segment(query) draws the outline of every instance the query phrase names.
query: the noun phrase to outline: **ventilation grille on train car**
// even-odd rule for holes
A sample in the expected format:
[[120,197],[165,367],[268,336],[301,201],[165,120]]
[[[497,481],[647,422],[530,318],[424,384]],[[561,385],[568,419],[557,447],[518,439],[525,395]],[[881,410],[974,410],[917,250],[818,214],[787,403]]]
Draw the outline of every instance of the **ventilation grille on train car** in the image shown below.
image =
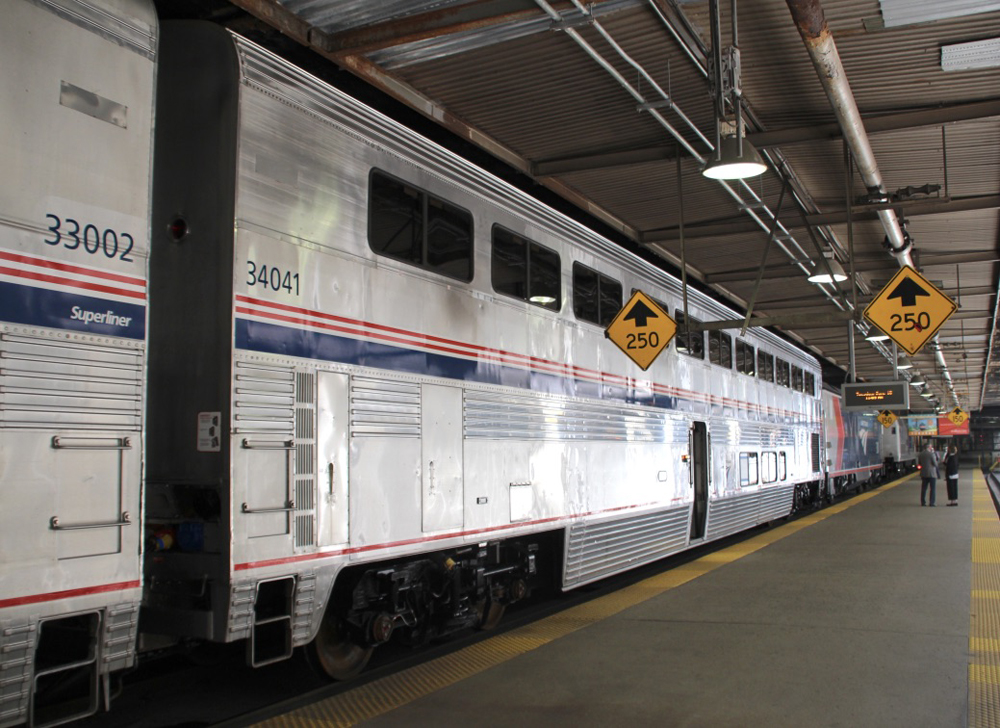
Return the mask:
[[815,473],[821,472],[820,441],[820,433],[812,433],[810,436],[810,445],[812,468],[812,472]]
[[591,582],[608,575],[659,559],[684,547],[687,539],[689,508],[680,508],[672,510],[595,523],[585,522],[573,524],[568,532],[564,579],[564,587],[577,586]]
[[419,384],[358,377],[353,377],[351,381],[350,416],[352,437],[381,436],[416,438],[421,437],[421,397]]
[[295,488],[294,539],[296,548],[310,546],[315,543],[315,415],[315,373],[301,371],[296,373],[295,424]]
[[295,372],[289,367],[271,367],[237,361],[235,369],[235,419],[236,431],[240,433],[278,433],[293,436],[294,420],[294,407]]
[[711,540],[752,527],[758,524],[757,518],[760,504],[760,495],[757,491],[747,494],[709,502],[709,508],[706,531],[706,539]]
[[758,516],[758,522],[763,523],[786,516],[791,512],[794,496],[795,485],[768,486],[761,494]]
[[500,438],[545,440],[587,440],[643,442],[687,442],[687,425],[685,421],[657,411],[608,405],[584,403],[561,398],[500,394],[468,391],[465,398],[465,437],[493,439]]
[[144,353],[140,350],[85,343],[3,334],[0,338],[0,422],[7,427],[103,430],[138,430],[141,424],[142,406],[142,380]]

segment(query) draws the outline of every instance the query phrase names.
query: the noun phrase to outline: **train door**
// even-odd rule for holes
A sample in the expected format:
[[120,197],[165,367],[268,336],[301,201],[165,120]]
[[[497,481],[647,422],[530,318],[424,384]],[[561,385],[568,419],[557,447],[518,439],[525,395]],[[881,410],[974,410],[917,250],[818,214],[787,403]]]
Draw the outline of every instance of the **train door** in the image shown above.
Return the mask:
[[690,477],[694,489],[693,512],[691,528],[691,540],[704,538],[708,507],[708,493],[710,460],[709,455],[709,439],[706,422],[694,421],[691,427],[689,436],[690,442]]
[[318,375],[317,430],[319,503],[318,514],[318,539],[320,547],[347,543],[349,538],[348,495],[349,433],[349,375],[322,371]]
[[463,391],[458,387],[424,384],[422,388],[421,397],[422,468],[422,531],[429,532],[464,527],[463,432],[462,408],[463,404]]

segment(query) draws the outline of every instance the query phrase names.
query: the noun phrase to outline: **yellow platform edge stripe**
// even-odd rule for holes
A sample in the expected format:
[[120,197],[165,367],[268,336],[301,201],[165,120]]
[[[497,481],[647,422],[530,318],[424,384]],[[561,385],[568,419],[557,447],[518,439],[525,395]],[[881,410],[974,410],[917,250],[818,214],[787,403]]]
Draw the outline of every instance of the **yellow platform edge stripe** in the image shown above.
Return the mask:
[[969,709],[968,725],[972,728],[983,728],[1000,725],[1000,522],[985,478],[977,469],[974,474],[972,491],[973,505],[972,511],[971,578],[968,691]]
[[[415,667],[361,686],[355,689],[256,724],[264,728],[346,728],[387,713],[422,697],[472,676],[666,592],[868,500],[913,478],[917,474],[910,474],[873,490],[768,530],[751,538],[607,595]],[[970,662],[970,685],[973,666]]]

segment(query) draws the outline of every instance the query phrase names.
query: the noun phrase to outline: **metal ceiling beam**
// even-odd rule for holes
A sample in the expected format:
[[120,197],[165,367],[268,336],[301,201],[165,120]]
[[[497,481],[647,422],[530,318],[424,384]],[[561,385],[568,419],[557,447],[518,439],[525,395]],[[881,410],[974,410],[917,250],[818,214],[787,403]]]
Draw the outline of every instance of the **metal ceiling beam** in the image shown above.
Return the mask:
[[[955,122],[1000,116],[1000,98],[985,101],[947,106],[874,116],[862,115],[866,132],[870,134],[889,131],[896,131],[929,126],[935,126]],[[830,140],[842,138],[842,131],[839,124],[831,123],[772,131],[748,133],[746,139],[758,148],[764,148],[829,139]]]
[[486,0],[436,10],[325,36],[319,47],[334,57],[364,54],[408,43],[436,38],[472,30],[476,30],[527,19],[545,17],[533,2],[522,0]]
[[[791,326],[799,329],[814,327],[829,327],[831,321],[838,320],[845,321],[854,319],[853,313],[846,311],[837,311],[820,314],[795,314],[784,316],[774,316],[752,317],[748,327]],[[710,331],[722,329],[741,329],[745,323],[745,318],[692,323],[685,328],[689,331]]]
[[[1000,262],[1000,254],[996,251],[984,251],[979,253],[945,254],[935,254],[923,252],[920,257],[920,268],[941,265],[951,265],[969,263]],[[758,272],[758,268],[742,268],[724,272],[705,275],[705,282],[709,284],[742,281],[748,282],[754,279]],[[770,267],[764,271],[764,278],[773,279],[795,277],[800,274],[799,268],[790,263]],[[855,270],[859,272],[880,271],[885,270],[889,265],[889,261],[877,262],[856,262]]]
[[[872,205],[857,205],[851,208],[854,222],[878,220],[878,210],[893,209],[908,218],[930,215],[947,214],[1000,208],[1000,195],[991,194],[945,199],[927,199]],[[684,224],[685,238],[697,238],[716,237],[757,232],[760,228],[740,218],[724,218]],[[846,209],[826,213],[805,215],[806,223],[812,226],[847,224],[848,213]],[[640,240],[644,243],[672,242],[678,238],[677,227],[642,231]],[[795,228],[794,218],[789,218],[789,226]]]
[[[903,130],[996,116],[1000,116],[1000,98],[987,101],[949,106],[877,116],[864,117],[865,128],[870,133]],[[673,159],[674,147],[654,146],[621,151],[602,151],[548,160],[540,160],[533,165],[533,172],[541,177],[584,171],[595,171],[603,169]],[[840,124],[832,123],[783,130],[748,133],[745,138],[759,149],[823,140],[834,140],[842,137]]]
[[531,165],[532,174],[536,176],[554,176],[576,172],[597,170],[674,159],[677,155],[677,145],[670,145],[627,150],[599,152],[562,158],[536,161]]

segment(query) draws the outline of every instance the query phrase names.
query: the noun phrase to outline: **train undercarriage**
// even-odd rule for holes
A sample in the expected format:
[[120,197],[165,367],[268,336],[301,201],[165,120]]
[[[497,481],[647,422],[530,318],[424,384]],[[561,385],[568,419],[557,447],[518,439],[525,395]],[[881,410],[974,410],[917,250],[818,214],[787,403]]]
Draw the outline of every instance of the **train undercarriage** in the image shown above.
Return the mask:
[[493,542],[402,560],[350,568],[339,576],[317,637],[307,646],[307,656],[313,667],[330,678],[342,680],[355,676],[366,666],[375,647],[394,639],[413,645],[419,645],[458,631],[472,628],[490,629],[498,623],[507,605],[527,597],[538,581],[543,535],[531,539]]

